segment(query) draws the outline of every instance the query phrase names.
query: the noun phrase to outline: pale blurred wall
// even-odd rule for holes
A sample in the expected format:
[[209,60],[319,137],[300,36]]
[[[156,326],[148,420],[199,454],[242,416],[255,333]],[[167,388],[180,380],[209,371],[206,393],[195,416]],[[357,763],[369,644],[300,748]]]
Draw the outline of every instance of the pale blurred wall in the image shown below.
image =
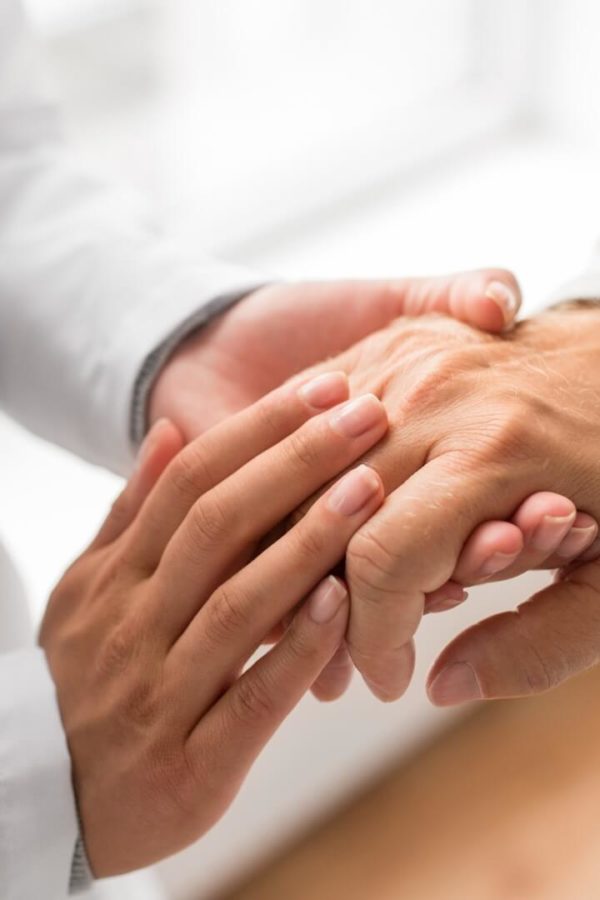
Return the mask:
[[[378,43],[373,3],[323,0],[316,4],[189,0],[103,5],[102,12],[88,0],[31,0],[41,21],[74,139],[103,168],[146,191],[160,218],[193,246],[211,246],[273,273],[299,277],[440,271],[497,262],[516,268],[532,305],[581,265],[600,227],[600,116],[596,97],[600,84],[595,39],[600,27],[600,5],[588,0],[489,0],[383,4],[391,17],[393,5],[404,15],[404,31],[385,18],[385,39]],[[527,588],[520,583],[477,593],[468,608],[428,621],[419,636],[417,679],[405,701],[392,709],[378,706],[357,683],[342,704],[326,711],[307,700],[269,748],[228,818],[197,847],[161,866],[157,882],[171,897],[203,897],[239,864],[245,864],[360,782],[389,755],[404,751],[445,720],[424,701],[422,683],[427,665],[448,638],[483,612],[503,608],[526,595]],[[0,419],[0,436],[4,465],[0,471],[0,528],[23,569],[35,612],[39,615],[51,584],[74,553],[85,543],[117,487],[116,479],[39,442]],[[339,64],[353,65],[337,23],[353,32],[343,15],[351,5],[355,16],[369,12],[368,54],[360,63],[404,78],[398,91],[381,89],[371,129],[363,127],[370,108],[368,91],[354,117],[351,90],[340,100],[338,117],[309,109],[301,80],[296,86],[314,130],[295,140],[293,110],[274,111],[256,130],[242,115],[270,96],[276,107],[277,85],[259,92],[267,58],[281,65],[315,42],[325,60],[337,45]],[[198,17],[209,15],[214,40],[220,39],[242,66],[219,85],[217,77],[229,57],[212,55],[209,34],[197,32]],[[421,82],[418,109],[410,103],[417,72],[426,73],[433,66],[432,80]],[[279,152],[265,168],[261,147],[267,139]],[[323,31],[314,35],[314,9],[323,10]],[[274,11],[270,31],[257,27],[266,10]],[[239,91],[255,76],[252,104]],[[287,47],[273,46],[273,31],[287,35]],[[204,139],[211,125],[220,140]],[[260,70],[253,76],[251,46]]]

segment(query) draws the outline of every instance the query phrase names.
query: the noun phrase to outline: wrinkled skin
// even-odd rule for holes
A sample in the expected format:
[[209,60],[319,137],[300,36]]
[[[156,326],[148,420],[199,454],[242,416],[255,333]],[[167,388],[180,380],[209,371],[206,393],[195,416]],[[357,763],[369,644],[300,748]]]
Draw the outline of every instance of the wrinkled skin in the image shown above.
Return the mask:
[[[385,402],[391,420],[386,441],[368,456],[369,463],[381,474],[388,496],[383,507],[349,543],[346,571],[352,598],[348,643],[352,658],[375,693],[383,699],[398,698],[409,684],[414,662],[412,639],[422,617],[426,592],[434,591],[453,575],[461,549],[476,525],[488,519],[508,517],[530,493],[551,489],[570,497],[577,506],[597,518],[600,513],[600,469],[597,458],[600,435],[600,313],[593,307],[551,312],[522,323],[507,337],[490,336],[448,318],[400,319],[327,364],[349,373],[353,393],[374,392]],[[571,571],[562,581],[513,613],[491,618],[457,639],[444,653],[430,677],[430,697],[438,703],[526,693],[552,686],[570,674],[596,662],[600,651],[600,563],[592,562]],[[438,677],[444,667],[467,661],[471,671],[453,668],[454,680],[462,690],[449,689]],[[502,575],[516,574],[537,561],[531,558]]]
[[[184,342],[162,370],[150,397],[149,416],[152,423],[162,416],[171,418],[188,441],[262,396],[265,392],[306,367],[339,353],[402,315],[418,316],[438,311],[495,334],[509,327],[519,307],[520,292],[513,274],[501,269],[489,269],[441,277],[359,282],[355,281],[275,285],[257,290]],[[480,524],[470,535],[450,581],[426,595],[425,611],[441,612],[465,600],[463,586],[480,581],[492,563],[495,574],[518,564],[523,568],[535,565],[555,567],[579,556],[594,539],[598,526],[567,498],[547,491],[529,496],[518,509],[513,509],[511,522],[495,521]],[[342,695],[352,676],[352,663],[344,645],[314,685],[314,694],[323,701]],[[533,547],[540,523],[554,517],[554,535],[549,542],[546,535],[543,556]]]
[[[161,372],[150,397],[149,418],[151,423],[164,416],[169,417],[189,441],[224,418],[244,408],[297,373],[345,350],[402,315],[416,316],[434,311],[450,315],[490,332],[498,332],[512,323],[520,303],[520,291],[513,274],[501,269],[488,269],[434,278],[413,278],[379,281],[341,281],[271,285],[253,292],[184,342]],[[486,293],[493,283],[508,288],[513,299],[512,311],[500,308]]]

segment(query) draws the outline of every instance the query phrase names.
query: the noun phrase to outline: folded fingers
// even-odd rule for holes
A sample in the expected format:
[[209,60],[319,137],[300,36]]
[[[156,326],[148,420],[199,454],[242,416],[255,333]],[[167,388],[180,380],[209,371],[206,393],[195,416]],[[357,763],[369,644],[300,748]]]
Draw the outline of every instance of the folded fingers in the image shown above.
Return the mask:
[[510,521],[489,521],[477,527],[464,545],[451,580],[426,598],[426,612],[437,612],[452,608],[466,598],[466,593],[459,588],[495,580],[504,580],[515,577],[531,569],[552,569],[559,568],[580,557],[585,558],[585,553],[593,544],[598,532],[597,522],[590,516],[577,511],[574,505],[567,497],[551,492],[536,492],[522,503]]
[[[379,507],[383,498],[383,488],[380,479],[369,467],[362,465],[349,472],[326,493],[297,525],[219,587],[195,615],[169,652],[167,667],[173,678],[183,675],[193,688],[190,692],[191,716],[198,705],[206,707],[218,696],[260,644],[267,633],[303,600],[318,582],[340,562],[352,535]],[[212,660],[209,680],[205,675],[207,659]]]

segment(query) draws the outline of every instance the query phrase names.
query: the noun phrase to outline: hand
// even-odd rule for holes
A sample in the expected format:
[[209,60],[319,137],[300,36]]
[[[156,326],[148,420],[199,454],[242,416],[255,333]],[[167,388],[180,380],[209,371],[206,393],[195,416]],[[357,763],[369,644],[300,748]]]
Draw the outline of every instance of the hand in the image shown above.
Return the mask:
[[[151,423],[165,416],[175,422],[187,441],[192,440],[211,426],[252,403],[296,373],[347,348],[401,315],[418,315],[433,311],[444,313],[493,333],[512,327],[521,301],[520,289],[514,275],[501,269],[490,269],[438,278],[414,278],[401,280],[274,285],[256,291],[185,341],[164,367],[151,392],[148,417]],[[349,684],[353,667],[343,646],[315,685],[314,694],[324,700],[339,697]],[[464,593],[449,584],[437,599],[442,604],[446,598],[455,603]]]
[[[495,268],[436,278],[413,278],[400,280],[276,285],[257,290],[183,343],[162,370],[150,395],[149,418],[151,423],[165,416],[175,422],[187,440],[193,439],[213,425],[250,404],[298,372],[349,347],[402,314],[414,316],[434,311],[445,313],[487,331],[497,332],[511,327],[521,302],[520,288],[512,273]],[[349,683],[353,667],[343,646],[314,687],[317,698],[328,701],[343,694]],[[463,590],[449,584],[434,600],[439,604],[458,602],[464,595]],[[502,550],[505,535],[496,533]]]
[[[376,694],[386,700],[399,696],[409,683],[414,661],[412,638],[423,612],[426,594],[436,591],[451,578],[462,578],[456,567],[463,547],[480,523],[493,518],[508,518],[533,491],[558,490],[597,520],[600,512],[600,471],[595,460],[600,421],[597,399],[600,383],[600,321],[594,308],[549,313],[522,324],[506,338],[490,337],[449,319],[400,320],[332,362],[349,373],[355,390],[371,390],[383,398],[390,415],[390,437],[367,460],[382,475],[388,497],[380,512],[350,541],[346,570],[353,600],[348,641],[353,660]],[[582,634],[582,647],[600,646],[600,629],[592,616],[573,616],[572,606],[545,603],[549,592],[543,592],[542,599],[476,626],[451,645],[434,668],[428,689],[433,702],[448,704],[471,698],[516,695],[553,684],[592,659],[573,654],[574,640],[562,642],[561,635]],[[506,578],[545,562],[574,526],[575,508],[561,521],[544,521],[529,537],[527,552],[512,566],[491,557],[481,566],[478,581],[492,577],[497,566]],[[583,546],[594,538],[595,523],[584,516]],[[571,591],[572,575],[552,591]],[[582,540],[582,534],[571,534],[570,542]],[[457,662],[469,663],[469,669],[453,666]],[[597,541],[587,553],[598,554]]]
[[[147,438],[137,470],[90,548],[76,561],[53,592],[39,637],[54,679],[72,760],[73,778],[92,872],[101,877],[145,866],[197,839],[224,814],[261,749],[334,654],[347,627],[348,601],[345,585],[327,574],[342,560],[349,538],[381,504],[383,493],[379,477],[365,465],[352,469],[326,493],[302,522],[257,556],[256,549],[263,536],[306,497],[359,458],[383,436],[388,425],[382,403],[370,395],[321,413],[348,397],[347,379],[338,372],[299,387],[288,385],[215,428],[180,452],[183,438],[170,422],[158,423]],[[269,630],[308,595],[280,643],[242,674],[242,670]]]
[[[519,507],[509,521],[491,521],[477,527],[468,539],[460,555],[452,578],[438,589],[425,594],[424,613],[440,613],[456,607],[468,598],[466,586],[504,578],[509,571],[526,570],[531,566],[556,569],[589,555],[584,552],[600,553],[600,546],[593,546],[598,533],[598,524],[591,516],[577,511],[573,503],[565,497],[551,492],[538,492],[528,497]],[[320,701],[332,701],[344,694],[350,683],[354,667],[345,641],[311,687],[312,692]],[[543,531],[547,533],[546,558],[535,545],[537,536]],[[280,638],[285,630],[278,626],[270,637],[273,641]],[[491,567],[494,574],[488,574]]]
[[497,332],[512,325],[520,304],[520,291],[513,274],[501,269],[489,269],[439,278],[416,278],[390,281],[314,283],[270,286],[256,291],[184,342],[163,369],[151,393],[149,408],[150,424],[165,416],[174,422],[188,441],[229,415],[244,408],[297,373],[352,346],[356,342],[402,315],[414,316],[433,311],[445,313],[490,332]]

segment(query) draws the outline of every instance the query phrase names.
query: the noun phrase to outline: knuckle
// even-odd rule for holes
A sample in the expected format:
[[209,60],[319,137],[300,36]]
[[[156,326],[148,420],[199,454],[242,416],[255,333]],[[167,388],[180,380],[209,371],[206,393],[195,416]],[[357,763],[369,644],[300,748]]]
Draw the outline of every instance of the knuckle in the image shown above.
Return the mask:
[[121,706],[121,716],[128,725],[145,730],[152,728],[156,723],[161,721],[164,713],[159,692],[155,681],[150,675],[136,677],[124,689]]
[[188,445],[175,459],[170,465],[168,471],[172,483],[179,494],[185,496],[199,496],[214,483],[207,455],[201,442],[197,441]]
[[562,666],[557,667],[552,663],[538,650],[532,646],[527,655],[522,674],[525,684],[528,693],[537,694],[546,692],[557,686],[563,681]]
[[180,746],[171,735],[167,742],[163,737],[150,743],[146,755],[146,764],[143,769],[148,786],[153,795],[164,798],[165,807],[174,807],[180,813],[192,816],[197,815],[196,792],[196,774],[186,754],[183,739]]
[[141,648],[146,644],[146,637],[141,617],[131,610],[107,631],[106,637],[100,647],[97,659],[99,668],[102,674],[110,677],[114,676],[118,677],[131,667],[138,660],[141,653]]
[[521,662],[520,677],[523,689],[528,693],[536,694],[546,692],[556,687],[564,681],[570,674],[570,666],[563,640],[563,636],[557,633],[553,635],[548,631],[545,636],[544,646],[540,646],[539,639],[534,632],[529,632],[528,621],[530,608],[527,603],[518,608],[516,614],[520,622],[517,645],[519,658]]
[[348,546],[346,559],[349,578],[353,583],[366,588],[369,594],[373,590],[376,594],[390,586],[396,575],[397,559],[395,555],[371,529],[363,529],[353,536]]
[[257,720],[269,719],[275,713],[275,705],[272,698],[272,692],[268,683],[263,676],[254,671],[239,680],[231,694],[231,712],[235,720],[245,726],[253,725]]
[[495,451],[504,456],[515,458],[529,458],[532,447],[532,433],[531,420],[527,408],[524,404],[513,402],[501,406],[497,415],[491,420],[491,429],[492,445]]
[[227,508],[225,504],[212,496],[206,496],[197,502],[193,507],[189,516],[190,534],[190,542],[194,545],[190,548],[194,553],[197,549],[210,548],[230,539],[235,525],[235,518]]
[[124,523],[128,521],[130,504],[126,489],[115,499],[111,505],[108,520],[119,529]]
[[318,466],[321,460],[320,448],[316,433],[314,428],[303,428],[291,435],[286,443],[285,448],[288,459],[294,469],[307,470],[311,470]]
[[252,623],[249,611],[253,604],[249,602],[246,594],[240,594],[230,583],[220,587],[211,600],[208,608],[209,618],[207,625],[207,630],[211,637],[213,642],[217,644],[229,643],[241,633],[247,632],[250,628]]
[[[455,432],[437,441],[437,451],[449,454],[448,464],[458,472],[480,467],[484,464],[492,466],[488,473],[490,478],[508,482],[507,460],[517,463],[528,462],[539,447],[540,436],[546,419],[543,409],[533,405],[524,395],[516,399],[502,396],[490,397],[485,405],[476,405],[472,407],[460,433]],[[499,491],[506,485],[499,483],[495,486]]]
[[289,406],[288,402],[283,402],[278,391],[259,400],[255,407],[254,412],[256,419],[256,424],[260,432],[275,442],[280,438],[285,413],[287,413]]
[[290,533],[295,544],[295,549],[294,556],[310,560],[315,559],[320,559],[324,554],[330,542],[327,541],[324,533],[317,528],[312,520],[313,516],[310,514],[296,525]]
[[123,623],[119,623],[106,638],[99,654],[98,663],[101,673],[111,676],[123,673],[129,666],[135,655],[135,645],[130,627]]
[[41,646],[47,649],[50,645],[54,645],[63,639],[73,620],[81,620],[81,611],[86,607],[93,588],[94,569],[90,564],[90,560],[81,556],[66,572],[59,583],[53,590],[48,601],[42,620],[38,636]]
[[286,645],[288,653],[295,663],[307,662],[315,658],[319,653],[319,648],[306,632],[302,628],[298,623],[298,620],[294,620],[286,635]]
[[464,374],[481,365],[479,345],[459,344],[449,346],[439,346],[434,340],[430,347],[419,347],[415,360],[419,372],[418,379],[408,386],[402,404],[403,418],[409,421],[416,415],[422,417],[424,410],[437,407],[448,397],[452,397],[456,392],[456,383]]
[[120,593],[122,587],[127,584],[128,569],[130,564],[128,559],[126,546],[121,540],[108,558],[103,560],[90,580],[90,588],[94,595],[100,597],[114,596]]

